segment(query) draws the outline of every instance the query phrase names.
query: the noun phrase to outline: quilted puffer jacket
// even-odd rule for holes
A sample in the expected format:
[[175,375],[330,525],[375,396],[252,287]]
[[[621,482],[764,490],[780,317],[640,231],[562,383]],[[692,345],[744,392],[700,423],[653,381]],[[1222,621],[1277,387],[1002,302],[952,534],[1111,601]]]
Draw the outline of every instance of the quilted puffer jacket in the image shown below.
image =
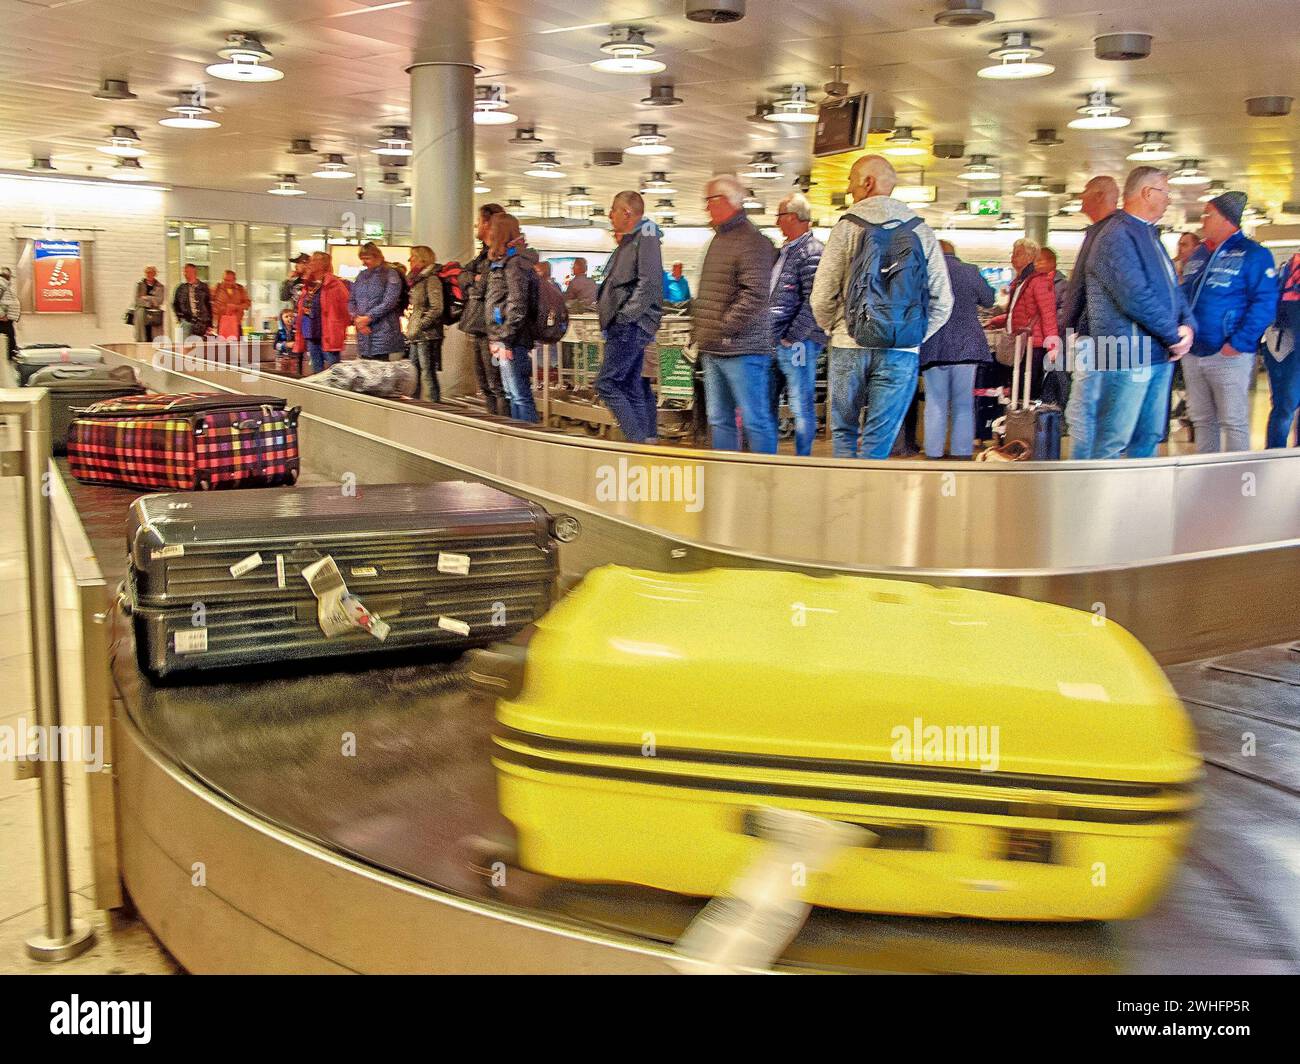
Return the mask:
[[694,339],[702,353],[719,356],[770,354],[774,351],[769,304],[770,279],[776,253],[772,244],[742,212],[717,227],[704,261],[698,293],[692,305]]
[[773,338],[787,344],[809,341],[825,346],[826,334],[816,325],[811,306],[811,294],[817,269],[823,252],[823,245],[810,230],[787,245],[779,274],[771,291],[770,304]]

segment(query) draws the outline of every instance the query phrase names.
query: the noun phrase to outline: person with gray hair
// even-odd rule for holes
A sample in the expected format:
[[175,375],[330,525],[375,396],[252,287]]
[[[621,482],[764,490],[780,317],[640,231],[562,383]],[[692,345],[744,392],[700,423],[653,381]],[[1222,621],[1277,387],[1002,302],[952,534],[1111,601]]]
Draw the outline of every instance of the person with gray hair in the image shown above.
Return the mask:
[[937,332],[951,314],[953,299],[946,263],[933,232],[908,205],[892,197],[898,176],[889,161],[876,154],[859,157],[850,171],[848,192],[854,203],[831,231],[815,279],[810,301],[816,322],[831,337],[830,386],[833,455],[841,458],[887,459],[917,389],[920,344],[905,348],[864,348],[847,329],[846,316],[855,280],[852,267],[864,239],[879,232],[910,228],[925,262],[926,285],[911,309],[916,315],[924,312],[923,342]]
[[775,250],[771,242],[754,226],[741,207],[745,190],[733,175],[719,175],[707,183],[705,205],[715,233],[706,251],[698,293],[692,305],[694,341],[701,355],[708,418],[714,449],[740,450],[735,413],[739,409],[748,450],[757,453],[777,453],[777,432],[770,405],[773,346],[769,304]]
[[618,245],[606,264],[604,277],[596,295],[601,332],[605,340],[603,362],[593,387],[613,414],[625,438],[632,443],[646,442],[657,435],[656,399],[642,376],[645,350],[655,337],[662,315],[662,264],[660,231],[653,221],[644,217],[644,199],[634,189],[616,193],[607,214]]
[[817,269],[823,252],[823,245],[811,231],[811,207],[805,196],[797,192],[785,197],[778,205],[776,222],[785,239],[772,270],[770,300],[772,332],[775,342],[775,371],[772,375],[771,404],[773,418],[779,421],[779,403],[782,387],[786,390],[795,428],[795,450],[797,455],[809,456],[816,431],[815,400],[815,380],[817,360],[826,343],[826,334],[818,327],[813,315],[810,300]]
[[1173,362],[1188,353],[1194,337],[1193,315],[1179,286],[1171,259],[1160,242],[1157,225],[1169,206],[1171,198],[1166,172],[1151,166],[1137,166],[1125,182],[1124,208],[1097,238],[1085,267],[1088,335],[1095,347],[1094,362],[1097,373],[1096,422],[1092,457],[1099,459],[1153,457],[1166,429]]

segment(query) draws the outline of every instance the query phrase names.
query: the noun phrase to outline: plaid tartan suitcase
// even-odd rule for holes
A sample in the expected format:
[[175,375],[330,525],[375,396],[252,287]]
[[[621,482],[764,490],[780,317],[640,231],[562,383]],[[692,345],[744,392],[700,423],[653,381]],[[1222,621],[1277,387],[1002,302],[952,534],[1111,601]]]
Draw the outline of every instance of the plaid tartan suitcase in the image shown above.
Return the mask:
[[220,393],[189,393],[123,397],[92,404],[73,422],[68,434],[68,459],[72,474],[83,482],[173,490],[199,490],[274,486],[295,483],[299,472],[297,408],[287,408],[284,400],[275,396]]
[[118,397],[144,394],[146,390],[139,382],[133,369],[127,366],[108,367],[103,365],[54,364],[42,368],[27,381],[27,387],[43,387],[50,393],[50,431],[52,451],[56,454],[66,454],[68,432],[72,422],[83,409],[96,402]]
[[[277,661],[364,655],[394,649],[436,647],[460,649],[504,638],[536,620],[549,607],[557,573],[556,539],[572,539],[577,527],[571,519],[553,518],[541,506],[477,483],[360,485],[353,496],[335,487],[269,489],[233,497],[201,493],[153,494],[135,501],[128,516],[128,602],[135,622],[138,663],[151,675]],[[328,631],[319,611],[329,609],[312,572],[328,557],[343,585],[334,588],[358,602],[381,625],[345,624]]]

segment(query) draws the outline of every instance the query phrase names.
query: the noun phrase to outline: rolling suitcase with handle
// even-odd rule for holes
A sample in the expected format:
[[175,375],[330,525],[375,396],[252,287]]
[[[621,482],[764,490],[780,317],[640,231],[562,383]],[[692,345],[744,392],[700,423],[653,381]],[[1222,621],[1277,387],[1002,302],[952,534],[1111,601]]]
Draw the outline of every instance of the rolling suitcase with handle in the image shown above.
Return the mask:
[[52,365],[99,365],[103,363],[103,354],[96,349],[48,345],[25,345],[14,360],[20,386],[25,386],[31,377],[41,370]]
[[[835,909],[1030,920],[1095,920],[1133,917],[1151,905],[1171,877],[1190,828],[1200,764],[1195,733],[1170,683],[1143,647],[1119,626],[1064,607],[966,589],[843,576],[824,578],[771,570],[715,570],[673,575],[609,567],[593,570],[535,626],[526,642],[480,651],[470,663],[471,676],[499,696],[494,754],[501,811],[516,827],[518,862],[529,871],[578,881],[630,883],[701,897],[721,894],[752,861],[761,844],[747,833],[755,808],[772,806],[866,827],[874,844],[843,851],[823,873],[808,875],[803,900]],[[1007,652],[1029,643],[1033,654]]]
[[144,394],[146,390],[139,382],[133,369],[128,366],[79,365],[70,363],[46,366],[34,374],[27,382],[27,387],[45,387],[50,395],[51,442],[54,454],[66,453],[68,431],[80,410],[105,399]]
[[[1029,360],[1034,356],[1027,334],[1016,334],[1011,397],[1011,404],[1006,412],[1003,446],[1024,454],[1024,460],[1055,460],[1061,457],[1062,415],[1061,407],[1051,404],[1031,403],[1030,395],[1032,376]],[[1019,386],[1021,379],[1024,383],[1022,402]]]
[[287,408],[285,400],[274,396],[227,393],[189,393],[121,397],[99,402],[81,411],[69,430],[67,451],[71,473],[84,482],[159,489],[196,490],[274,486],[295,483],[299,470],[297,408]]
[[502,638],[537,619],[549,605],[557,570],[557,539],[573,537],[573,519],[554,520],[539,505],[477,483],[361,485],[352,496],[335,486],[254,491],[235,497],[201,493],[148,495],[134,502],[127,522],[131,573],[127,590],[141,667],[153,675],[234,665],[370,654],[380,651],[418,647],[462,648]]

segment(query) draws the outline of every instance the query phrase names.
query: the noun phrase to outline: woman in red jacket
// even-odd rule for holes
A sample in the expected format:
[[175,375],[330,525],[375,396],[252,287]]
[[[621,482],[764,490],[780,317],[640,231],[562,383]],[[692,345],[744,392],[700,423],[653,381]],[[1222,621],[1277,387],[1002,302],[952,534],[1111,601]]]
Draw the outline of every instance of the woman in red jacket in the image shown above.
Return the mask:
[[332,273],[332,261],[328,253],[318,252],[311,255],[296,309],[294,351],[300,354],[305,350],[310,353],[311,373],[318,373],[338,362],[346,341],[347,330],[351,320],[349,310],[349,294],[346,284]]
[[1042,390],[1044,364],[1049,338],[1059,336],[1054,268],[1047,265],[1048,260],[1039,258],[1039,245],[1033,240],[1022,238],[1013,245],[1011,265],[1018,273],[1009,290],[1008,312],[995,317],[988,322],[990,328],[1006,328],[1009,314],[1012,333],[1029,333],[1032,351],[1030,390],[1031,398],[1038,398]]

